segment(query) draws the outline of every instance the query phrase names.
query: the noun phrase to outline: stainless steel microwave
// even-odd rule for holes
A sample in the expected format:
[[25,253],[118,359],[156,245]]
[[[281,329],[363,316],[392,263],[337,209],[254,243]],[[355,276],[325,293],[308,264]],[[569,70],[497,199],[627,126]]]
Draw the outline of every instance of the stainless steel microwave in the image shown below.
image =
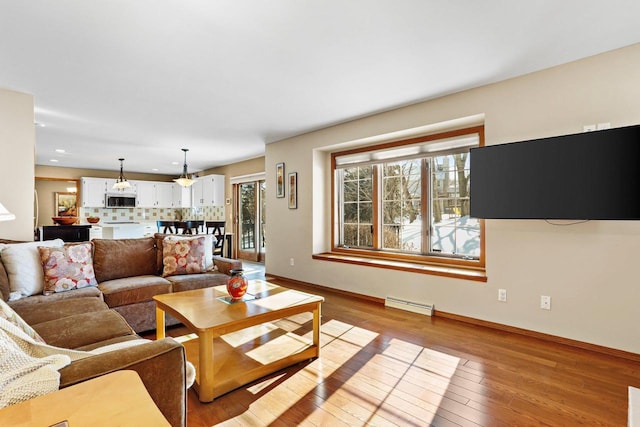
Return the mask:
[[110,208],[129,208],[136,207],[136,195],[116,194],[106,194],[105,199],[105,207]]

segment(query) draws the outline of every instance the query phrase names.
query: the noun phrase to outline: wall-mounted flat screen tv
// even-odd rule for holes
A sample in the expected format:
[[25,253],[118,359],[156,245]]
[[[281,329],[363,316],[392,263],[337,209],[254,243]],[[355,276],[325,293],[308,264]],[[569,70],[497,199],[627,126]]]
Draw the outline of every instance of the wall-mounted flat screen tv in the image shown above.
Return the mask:
[[640,125],[626,127],[475,148],[471,150],[470,159],[471,174],[470,185],[470,216],[477,218],[510,219],[622,220],[640,220]]

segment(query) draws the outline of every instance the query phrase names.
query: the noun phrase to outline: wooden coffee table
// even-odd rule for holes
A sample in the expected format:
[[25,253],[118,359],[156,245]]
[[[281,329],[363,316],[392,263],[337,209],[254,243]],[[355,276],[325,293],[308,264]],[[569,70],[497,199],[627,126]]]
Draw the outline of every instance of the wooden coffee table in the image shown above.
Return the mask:
[[[249,284],[248,291],[242,301],[232,302],[225,286],[221,286],[153,296],[156,306],[157,340],[165,337],[165,313],[170,313],[198,337],[184,342],[188,359],[196,368],[196,379],[194,386],[201,402],[211,402],[214,398],[271,373],[305,360],[320,357],[320,321],[322,297],[286,288],[260,280],[251,280]],[[305,325],[312,319],[311,331]]]

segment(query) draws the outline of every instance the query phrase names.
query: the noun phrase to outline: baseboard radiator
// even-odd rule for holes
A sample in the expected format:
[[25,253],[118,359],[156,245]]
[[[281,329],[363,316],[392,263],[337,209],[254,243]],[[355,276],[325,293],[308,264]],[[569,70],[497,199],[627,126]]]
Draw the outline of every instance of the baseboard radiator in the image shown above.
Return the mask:
[[409,301],[387,296],[385,299],[385,306],[400,309],[425,315],[432,316],[435,309],[434,304],[426,304]]

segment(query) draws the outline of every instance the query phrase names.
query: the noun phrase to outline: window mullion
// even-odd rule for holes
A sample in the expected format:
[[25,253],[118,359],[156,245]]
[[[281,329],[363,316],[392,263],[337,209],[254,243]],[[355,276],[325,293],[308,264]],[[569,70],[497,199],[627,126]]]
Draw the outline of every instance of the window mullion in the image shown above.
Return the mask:
[[382,186],[380,182],[382,178],[382,174],[380,172],[380,165],[374,165],[372,168],[372,184],[373,188],[372,193],[372,217],[373,239],[373,249],[382,249],[381,240],[381,234],[382,221],[380,217],[381,215],[382,198],[381,191]]
[[431,181],[430,166],[430,158],[426,158],[422,160],[423,166],[421,176],[421,204],[422,226],[422,246],[421,251],[424,255],[430,253],[431,225],[431,211],[430,207],[432,203]]
[[337,231],[334,235],[334,246],[342,246],[344,242],[344,170],[338,169],[334,175],[335,178],[337,178],[334,187],[337,202],[334,207],[334,214],[338,221],[334,221],[334,223],[337,227]]

